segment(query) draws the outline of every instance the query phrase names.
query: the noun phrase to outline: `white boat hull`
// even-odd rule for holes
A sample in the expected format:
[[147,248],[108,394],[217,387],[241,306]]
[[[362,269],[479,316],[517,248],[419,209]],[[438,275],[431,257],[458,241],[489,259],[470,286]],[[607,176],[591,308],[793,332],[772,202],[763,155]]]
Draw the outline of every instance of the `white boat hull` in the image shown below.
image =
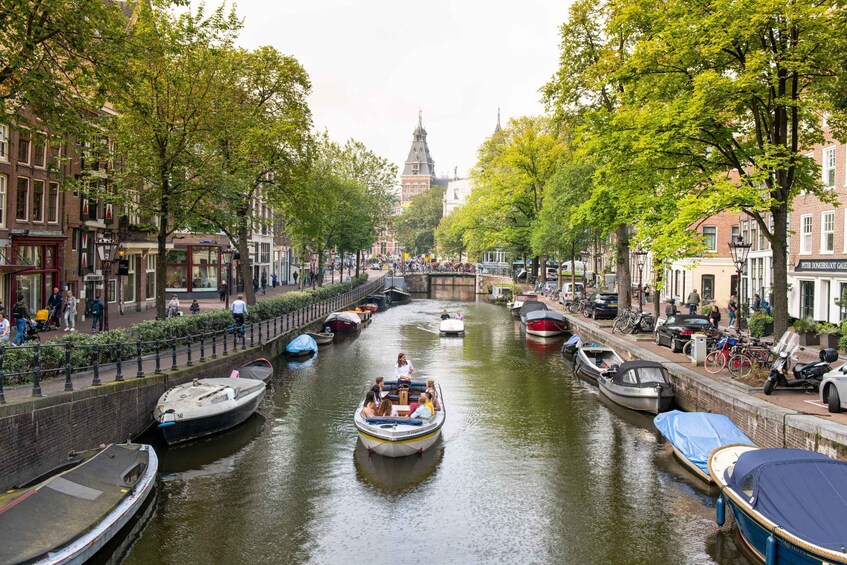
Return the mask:
[[392,441],[381,440],[360,430],[359,437],[363,444],[368,450],[380,455],[388,457],[403,457],[420,453],[430,448],[437,440],[441,434],[440,428],[432,433],[416,439],[403,441],[396,440]]

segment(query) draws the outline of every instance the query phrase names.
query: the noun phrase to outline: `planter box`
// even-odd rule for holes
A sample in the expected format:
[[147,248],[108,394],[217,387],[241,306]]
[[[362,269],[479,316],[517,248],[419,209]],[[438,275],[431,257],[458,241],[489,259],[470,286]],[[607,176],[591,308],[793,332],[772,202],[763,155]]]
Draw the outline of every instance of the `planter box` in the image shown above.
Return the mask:
[[838,332],[833,334],[822,334],[818,335],[820,344],[822,348],[829,348],[838,349],[838,344],[840,336]]
[[802,332],[798,333],[799,339],[799,344],[802,346],[819,345],[820,343],[819,337],[815,333],[809,332]]
[[773,335],[774,331],[774,322],[764,323],[764,329],[763,336],[769,336]]

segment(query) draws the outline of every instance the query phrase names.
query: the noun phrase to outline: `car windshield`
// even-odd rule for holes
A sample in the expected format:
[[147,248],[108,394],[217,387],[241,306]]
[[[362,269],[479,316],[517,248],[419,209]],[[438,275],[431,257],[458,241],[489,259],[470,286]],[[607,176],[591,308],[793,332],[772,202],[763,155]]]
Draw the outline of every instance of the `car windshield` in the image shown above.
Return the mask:
[[600,294],[598,297],[599,299],[609,301],[616,301],[618,298],[617,294]]
[[682,318],[677,320],[676,324],[677,323],[682,325],[697,326],[706,326],[710,325],[709,319],[699,318]]
[[638,369],[639,380],[642,384],[665,383],[666,379],[663,369],[656,367],[642,367]]

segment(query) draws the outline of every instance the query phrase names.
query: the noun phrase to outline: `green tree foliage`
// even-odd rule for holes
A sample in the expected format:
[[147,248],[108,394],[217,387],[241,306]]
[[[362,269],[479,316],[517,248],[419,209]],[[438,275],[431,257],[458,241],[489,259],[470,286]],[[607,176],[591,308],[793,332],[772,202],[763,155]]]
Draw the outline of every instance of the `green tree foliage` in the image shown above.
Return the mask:
[[436,247],[440,255],[451,257],[456,257],[461,263],[463,252],[464,254],[468,246],[465,242],[465,236],[468,231],[467,222],[467,208],[463,206],[456,209],[448,215],[442,218],[435,232],[435,237]]
[[433,186],[428,190],[413,197],[408,208],[395,222],[394,226],[397,240],[403,247],[404,251],[414,256],[428,254],[435,249],[435,231],[438,226],[443,214],[443,201],[445,190],[437,186]]

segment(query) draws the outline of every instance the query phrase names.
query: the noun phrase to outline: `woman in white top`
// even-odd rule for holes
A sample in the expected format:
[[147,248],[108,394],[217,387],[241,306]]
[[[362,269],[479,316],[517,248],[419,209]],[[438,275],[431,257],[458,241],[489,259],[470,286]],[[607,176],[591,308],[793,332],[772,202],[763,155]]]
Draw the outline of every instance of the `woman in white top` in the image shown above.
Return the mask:
[[10,325],[4,314],[0,311],[0,340],[3,344],[8,345],[10,337]]
[[410,360],[409,362],[404,353],[400,353],[395,368],[395,376],[398,380],[411,381],[411,376],[414,371],[414,368]]
[[175,294],[168,303],[167,306],[167,310],[166,317],[170,318],[176,316],[179,311],[180,306],[180,302],[177,296]]

